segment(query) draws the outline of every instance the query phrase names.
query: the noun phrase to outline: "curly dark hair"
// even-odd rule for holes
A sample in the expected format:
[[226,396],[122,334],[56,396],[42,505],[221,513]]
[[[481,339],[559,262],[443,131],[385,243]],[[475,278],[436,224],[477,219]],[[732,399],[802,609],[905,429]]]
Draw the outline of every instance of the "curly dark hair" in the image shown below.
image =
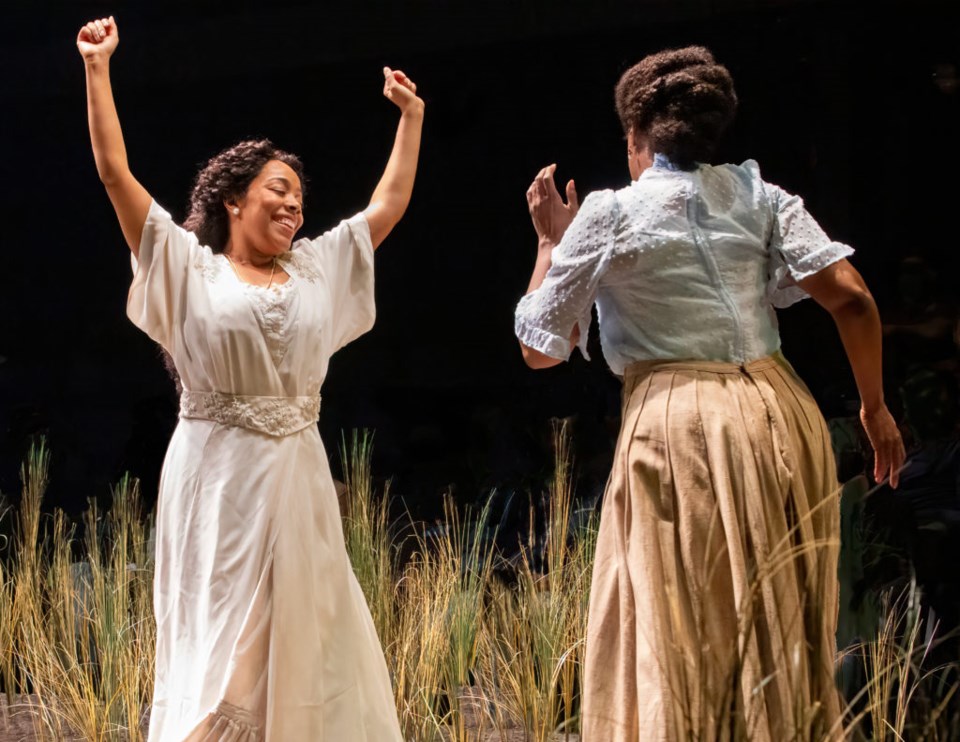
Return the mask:
[[734,117],[737,101],[732,78],[725,67],[717,63],[709,50],[699,46],[689,46],[684,48],[667,50],[647,56],[624,73],[616,85],[615,94],[616,109],[625,132],[633,131],[647,139],[652,153],[662,153],[682,168],[692,169],[696,163],[709,161],[720,138]]
[[297,156],[279,149],[268,139],[242,141],[211,158],[198,173],[190,197],[189,214],[183,225],[185,229],[194,232],[201,244],[208,245],[216,254],[223,251],[229,237],[229,223],[224,202],[234,198],[241,198],[268,161],[277,160],[289,166],[299,176],[305,196],[305,178],[301,161]]

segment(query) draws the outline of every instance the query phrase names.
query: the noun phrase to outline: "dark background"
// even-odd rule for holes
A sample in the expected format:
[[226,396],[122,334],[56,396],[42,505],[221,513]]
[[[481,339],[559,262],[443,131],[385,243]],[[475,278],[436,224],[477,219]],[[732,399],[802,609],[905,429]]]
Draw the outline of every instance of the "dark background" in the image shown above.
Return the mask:
[[[314,235],[365,206],[389,153],[398,113],[381,95],[383,64],[403,69],[416,81],[427,105],[420,168],[411,208],[377,255],[378,322],[374,330],[335,356],[323,392],[321,429],[333,460],[341,428],[376,428],[375,472],[416,510],[430,513],[447,487],[464,500],[479,499],[490,489],[531,491],[549,468],[549,417],[573,415],[582,493],[597,494],[605,475],[618,416],[618,387],[595,346],[594,360],[534,373],[523,365],[512,332],[513,307],[527,284],[536,246],[523,193],[540,166],[557,161],[559,178],[575,177],[580,193],[627,184],[624,144],[611,94],[620,73],[648,52],[689,43],[706,43],[734,75],[742,106],[717,161],[759,160],[765,178],[801,195],[830,235],[857,248],[855,259],[884,311],[896,311],[900,261],[918,254],[933,271],[927,291],[949,304],[957,277],[956,187],[960,122],[958,2],[753,2],[746,0],[560,3],[541,0],[496,3],[118,2],[5,4],[0,51],[3,151],[0,316],[0,492],[16,497],[19,464],[32,438],[44,433],[54,454],[47,503],[78,513],[89,497],[109,497],[109,487],[127,470],[142,478],[150,502],[176,412],[176,398],[154,345],[126,320],[124,307],[130,272],[127,249],[95,170],[86,129],[83,64],[73,42],[83,21],[113,13],[119,25],[120,45],[112,63],[114,89],[133,172],[158,201],[182,220],[192,178],[202,161],[244,136],[265,136],[303,157],[310,180],[304,234]],[[785,351],[830,416],[847,413],[857,398],[831,321],[810,301],[780,314]]]

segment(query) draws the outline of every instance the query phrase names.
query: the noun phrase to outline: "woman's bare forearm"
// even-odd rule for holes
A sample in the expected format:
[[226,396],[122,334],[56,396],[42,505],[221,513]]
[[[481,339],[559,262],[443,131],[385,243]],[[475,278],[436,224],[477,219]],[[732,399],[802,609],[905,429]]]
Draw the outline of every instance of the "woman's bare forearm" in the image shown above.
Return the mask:
[[871,295],[867,292],[849,300],[831,310],[831,315],[836,325],[853,373],[864,410],[871,412],[885,405],[882,380],[882,328],[877,307]]
[[410,203],[418,164],[424,109],[423,102],[418,100],[411,103],[401,115],[391,153],[383,174],[373,192],[366,214],[371,227],[371,236],[375,247],[380,244],[402,217]]
[[93,152],[99,177],[108,188],[117,183],[120,178],[129,174],[126,150],[119,119],[114,100],[110,78],[108,59],[85,62],[87,97],[88,121]]
[[878,483],[888,476],[891,486],[897,487],[905,455],[902,439],[896,424],[885,404],[882,377],[882,327],[878,310],[873,298],[859,273],[844,259],[799,282],[801,287],[832,315],[834,320],[855,378],[861,401],[861,421],[874,450],[874,478]]
[[143,227],[147,217],[152,199],[149,194],[130,172],[125,146],[111,86],[109,61],[119,42],[116,21],[111,17],[85,23],[78,34],[77,45],[85,64],[87,96],[88,122],[93,152],[98,174],[106,189],[119,221],[125,239],[132,252],[137,256]]
[[552,251],[555,245],[552,241],[541,237],[538,242],[537,256],[534,268],[526,292],[528,294],[538,289],[542,284],[552,264]]
[[125,241],[130,248],[137,256],[143,228],[152,199],[145,189],[133,176],[128,165],[126,150],[111,87],[108,60],[89,60],[85,62],[87,86],[88,120],[92,147],[98,173],[117,215]]
[[871,411],[884,405],[882,381],[882,327],[878,310],[870,292],[860,275],[847,260],[841,260],[820,272],[800,281],[800,286],[830,313],[836,325],[855,379],[863,408]]
[[[552,264],[552,251],[555,245],[549,238],[541,237],[538,242],[537,258],[526,293],[530,294],[540,288]],[[551,357],[519,341],[523,358],[527,366],[534,369],[550,368],[560,364],[564,360]],[[571,348],[579,341],[579,327],[575,325],[570,337]]]
[[[537,256],[526,294],[530,294],[541,287],[552,265],[552,254],[579,209],[579,201],[573,180],[569,180],[566,186],[566,204],[556,187],[554,177],[557,164],[551,164],[541,169],[526,193],[527,202],[534,228],[538,238]],[[520,345],[524,360],[529,367],[537,369],[549,368],[564,362],[525,345],[521,340]],[[569,335],[570,350],[580,341],[580,327],[575,323]]]

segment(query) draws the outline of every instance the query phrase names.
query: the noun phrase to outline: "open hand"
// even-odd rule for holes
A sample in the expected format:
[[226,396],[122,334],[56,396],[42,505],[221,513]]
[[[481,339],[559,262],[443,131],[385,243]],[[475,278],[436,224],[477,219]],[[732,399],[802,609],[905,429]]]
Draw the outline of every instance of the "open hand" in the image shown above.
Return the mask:
[[905,459],[905,451],[901,435],[895,421],[885,405],[870,412],[862,409],[860,416],[866,433],[874,452],[874,479],[878,484],[888,477],[891,488],[897,488],[899,481],[899,475]]
[[108,59],[115,50],[118,44],[118,36],[117,25],[112,15],[110,17],[92,21],[84,25],[80,30],[77,37],[77,46],[85,61],[90,61],[96,59]]
[[418,109],[422,110],[425,102],[416,95],[417,85],[400,70],[393,70],[388,67],[383,67],[384,79],[385,77],[383,92],[384,96],[400,108],[401,112]]
[[567,202],[565,204],[554,183],[555,163],[542,169],[526,192],[527,202],[533,225],[541,241],[546,241],[555,245],[559,243],[564,233],[578,211],[579,204],[574,182],[570,180],[565,187]]

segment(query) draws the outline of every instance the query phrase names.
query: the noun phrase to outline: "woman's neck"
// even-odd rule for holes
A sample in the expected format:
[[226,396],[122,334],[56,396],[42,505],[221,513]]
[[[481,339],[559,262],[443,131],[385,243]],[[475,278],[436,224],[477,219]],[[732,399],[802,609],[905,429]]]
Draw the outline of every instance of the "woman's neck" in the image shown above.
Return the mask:
[[262,252],[241,240],[235,240],[232,236],[227,242],[223,251],[228,257],[236,263],[261,268],[272,265],[277,256],[271,254]]

